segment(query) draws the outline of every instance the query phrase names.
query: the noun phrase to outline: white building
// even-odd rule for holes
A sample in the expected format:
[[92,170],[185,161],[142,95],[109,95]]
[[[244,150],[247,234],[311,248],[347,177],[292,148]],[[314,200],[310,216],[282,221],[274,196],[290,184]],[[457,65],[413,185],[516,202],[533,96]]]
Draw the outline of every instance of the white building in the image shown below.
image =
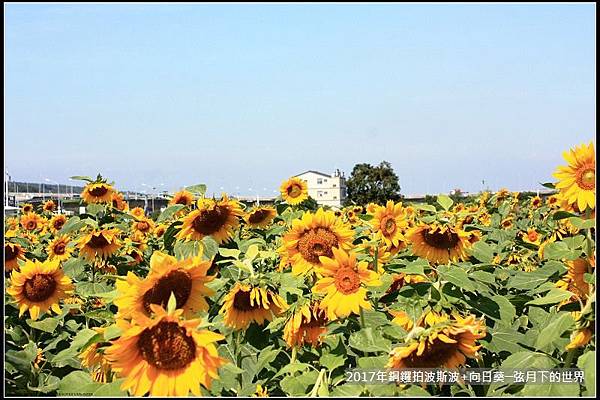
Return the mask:
[[333,175],[329,175],[316,171],[309,170],[295,176],[306,181],[307,183],[309,196],[316,200],[317,203],[321,205],[327,205],[333,207],[340,208],[346,197],[346,181],[343,173],[338,170],[335,171]]

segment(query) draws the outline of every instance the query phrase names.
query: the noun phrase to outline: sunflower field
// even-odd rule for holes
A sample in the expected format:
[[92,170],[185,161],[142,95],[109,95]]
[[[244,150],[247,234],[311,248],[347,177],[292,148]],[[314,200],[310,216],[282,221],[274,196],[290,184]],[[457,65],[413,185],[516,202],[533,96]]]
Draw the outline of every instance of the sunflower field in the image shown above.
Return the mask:
[[[294,177],[284,181],[274,205],[248,207],[224,194],[219,198],[204,197],[205,185],[193,185],[175,194],[168,207],[153,219],[140,208],[130,209],[122,194],[104,178],[75,177],[87,182],[81,197],[86,213],[69,217],[58,213],[52,200],[39,209],[25,203],[19,217],[5,219],[5,394],[15,396],[346,396],[593,396],[595,381],[595,150],[591,142],[565,152],[566,165],[558,167],[546,187],[554,190],[549,196],[526,196],[503,189],[494,193],[483,192],[460,204],[441,194],[435,204],[397,203],[353,205],[340,210],[319,207],[308,197],[306,182]],[[350,371],[356,369],[388,371],[406,368],[460,368],[529,369],[579,368],[586,373],[584,383],[449,385],[352,382]]]

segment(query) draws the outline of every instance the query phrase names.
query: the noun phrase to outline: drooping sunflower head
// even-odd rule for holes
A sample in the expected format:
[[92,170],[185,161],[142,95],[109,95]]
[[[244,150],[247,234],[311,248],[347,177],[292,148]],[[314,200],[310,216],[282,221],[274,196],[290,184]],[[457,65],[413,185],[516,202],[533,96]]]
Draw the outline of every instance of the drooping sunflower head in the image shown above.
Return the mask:
[[124,200],[124,195],[121,193],[114,191],[111,196],[111,201],[112,207],[120,211],[126,212],[129,208],[128,202]]
[[154,230],[154,235],[157,237],[161,237],[163,236],[167,229],[167,225],[163,224],[157,224]]
[[305,212],[301,219],[292,220],[292,225],[289,231],[283,235],[283,245],[279,249],[280,254],[285,255],[286,259],[292,266],[292,271],[296,276],[314,272],[315,268],[321,265],[320,256],[333,257],[333,248],[349,249],[352,243],[353,233],[351,226],[335,216],[333,212],[319,208],[316,213]]
[[42,207],[43,211],[50,212],[56,211],[57,207],[56,203],[52,200],[49,200],[45,202]]
[[271,290],[238,282],[234,286],[225,297],[220,313],[224,315],[224,321],[226,325],[238,330],[246,329],[250,324],[254,322],[261,325],[266,321],[271,321],[274,316],[278,316],[289,307],[283,298]]
[[4,259],[5,271],[11,271],[19,268],[18,260],[25,260],[25,251],[20,245],[15,243],[5,242],[4,252]]
[[412,245],[413,253],[418,256],[436,264],[446,264],[450,261],[456,262],[465,260],[469,257],[466,250],[471,246],[469,233],[465,232],[459,228],[449,225],[443,225],[436,223],[430,224],[421,224],[410,229],[406,236]]
[[425,282],[429,282],[426,276],[415,274],[410,274],[401,273],[397,274],[392,274],[392,283],[386,292],[389,294],[401,289],[403,287],[408,284],[413,284]]
[[322,265],[318,271],[322,277],[313,285],[312,292],[326,295],[320,302],[320,307],[325,310],[329,319],[345,318],[352,313],[359,315],[361,309],[371,309],[371,304],[366,300],[367,287],[382,285],[378,274],[369,269],[367,261],[357,262],[356,253],[352,252],[348,253],[338,248],[333,248],[333,259],[322,255],[320,259]]
[[58,260],[40,262],[36,260],[27,260],[20,270],[13,270],[10,281],[10,286],[6,292],[11,295],[16,302],[19,308],[19,316],[29,309],[30,318],[36,321],[41,313],[49,312],[50,309],[57,313],[61,312],[59,301],[73,293],[74,287],[69,277],[64,274],[61,268]]
[[186,241],[193,240],[202,240],[205,236],[210,236],[220,244],[230,240],[233,235],[234,231],[239,225],[239,219],[243,214],[240,203],[235,200],[228,199],[227,195],[223,194],[222,200],[208,199],[200,199],[198,202],[198,209],[191,212],[184,218],[182,228],[177,237]]
[[64,225],[67,221],[67,217],[65,215],[61,214],[57,214],[50,219],[49,224],[49,228],[51,232],[55,234],[62,229]]
[[478,340],[486,336],[485,322],[471,315],[464,318],[458,316],[444,319],[431,326],[414,328],[408,336],[405,345],[394,348],[391,353],[386,368],[398,369],[403,368],[457,368],[465,364],[467,358],[476,358],[478,349],[482,346],[476,344]]
[[144,217],[143,217],[136,221],[133,221],[132,225],[132,229],[134,233],[139,233],[145,236],[151,233],[154,229],[155,225],[152,219]]
[[43,228],[45,222],[44,218],[37,214],[33,212],[25,213],[21,218],[21,225],[24,230],[31,232],[39,230]]
[[115,190],[111,185],[105,182],[93,182],[87,184],[82,191],[81,196],[87,204],[112,204],[112,197]]
[[588,145],[583,144],[563,153],[563,156],[569,165],[565,166],[559,166],[553,175],[559,181],[554,185],[569,204],[576,204],[580,212],[584,211],[588,208],[595,209],[595,185],[596,181],[595,170],[595,154],[594,145],[591,141]]
[[108,347],[104,353],[114,372],[120,377],[125,378],[121,388],[134,396],[172,396],[185,397],[191,393],[196,396],[201,396],[200,385],[210,389],[212,381],[219,378],[218,369],[227,361],[219,356],[215,343],[223,339],[222,335],[198,328],[201,322],[199,319],[181,320],[182,310],[167,312],[161,306],[151,305],[152,316],[139,315],[130,323],[119,319],[118,324],[123,330],[123,334]]
[[30,203],[25,203],[21,205],[21,209],[22,213],[26,214],[29,213],[34,212],[34,206]]
[[90,261],[97,257],[104,259],[106,259],[115,253],[121,246],[121,242],[118,237],[119,233],[118,229],[114,228],[110,229],[95,230],[89,234],[84,236],[79,240],[78,247],[81,256],[87,260]]
[[406,212],[403,208],[401,203],[395,203],[391,200],[387,202],[385,207],[380,207],[376,210],[370,223],[373,231],[377,233],[377,236],[384,240],[387,245],[398,246],[400,241],[404,241],[403,230],[407,228],[408,224],[406,218]]
[[513,227],[514,223],[514,218],[510,216],[505,218],[501,221],[500,226],[504,229],[510,229]]
[[70,258],[73,250],[70,246],[69,248],[70,239],[65,235],[57,237],[51,242],[49,244],[47,248],[49,259],[55,259],[59,261],[64,261]]
[[565,302],[577,301],[577,299],[586,300],[590,292],[590,285],[585,281],[585,273],[592,273],[595,266],[595,257],[591,257],[589,258],[581,258],[571,261],[567,261],[568,271],[556,284],[557,287],[567,290],[573,293],[573,297]]
[[[111,366],[104,353],[109,343],[107,342],[96,342],[89,345],[83,350],[79,356],[83,367],[89,370],[92,380],[99,383],[107,383],[112,375]],[[102,335],[104,331],[104,328],[91,328]]]
[[306,181],[303,180],[297,177],[292,177],[285,181],[281,184],[280,189],[281,194],[284,201],[291,205],[296,205],[301,203],[308,198],[308,187]]
[[179,204],[187,206],[192,205],[195,199],[194,195],[190,192],[185,190],[180,190],[182,191],[176,192],[173,196],[173,198],[169,201],[169,205],[174,205]]
[[323,339],[323,335],[327,332],[326,324],[329,322],[327,318],[325,310],[321,309],[316,301],[310,304],[305,304],[297,307],[288,320],[285,326],[283,336],[289,348],[296,346],[301,347],[306,343],[316,347],[320,345]]
[[255,228],[264,228],[271,224],[273,220],[276,216],[277,212],[275,208],[266,206],[260,206],[252,209],[247,213],[246,213],[244,218],[246,222],[250,227]]
[[183,310],[183,314],[189,318],[194,317],[197,313],[208,309],[206,298],[215,293],[205,285],[214,279],[214,276],[208,276],[207,272],[211,265],[210,259],[205,261],[199,256],[179,261],[175,258],[159,251],[153,253],[150,262],[150,271],[146,278],[142,280],[133,273],[129,271],[126,281],[117,281],[117,287],[118,295],[114,302],[118,306],[120,314],[125,318],[129,318],[138,313],[149,315],[151,311],[151,304],[167,307],[168,301],[172,292],[176,300],[176,308]]

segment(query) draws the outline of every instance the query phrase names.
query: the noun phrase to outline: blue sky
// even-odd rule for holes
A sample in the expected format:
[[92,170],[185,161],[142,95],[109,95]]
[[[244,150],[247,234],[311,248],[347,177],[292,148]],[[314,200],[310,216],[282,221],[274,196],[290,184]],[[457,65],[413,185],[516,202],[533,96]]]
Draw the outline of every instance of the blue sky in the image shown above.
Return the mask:
[[14,180],[40,181],[47,178],[67,183],[70,175],[106,175],[122,189],[144,189],[140,183],[173,189],[186,184],[206,183],[211,191],[272,194],[283,179],[309,169],[331,172],[338,167],[349,175],[355,163],[391,161],[405,194],[447,192],[454,188],[478,192],[483,182],[491,189],[506,187],[512,190],[537,189],[563,161],[561,152],[578,143],[591,141],[596,131],[595,4],[473,5],[368,4],[290,5],[188,5],[43,5],[13,4],[5,6],[5,164]]

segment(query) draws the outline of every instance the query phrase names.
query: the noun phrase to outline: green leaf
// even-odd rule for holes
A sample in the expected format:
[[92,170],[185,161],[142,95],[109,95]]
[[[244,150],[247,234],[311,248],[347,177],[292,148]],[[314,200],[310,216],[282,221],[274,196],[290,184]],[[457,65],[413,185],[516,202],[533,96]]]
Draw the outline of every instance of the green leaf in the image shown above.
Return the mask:
[[207,187],[206,186],[205,184],[198,184],[186,187],[185,186],[185,190],[194,194],[200,195],[204,195],[206,192]]
[[300,371],[303,371],[309,368],[310,366],[309,364],[296,362],[294,363],[288,364],[285,366],[274,375],[274,378],[283,375]]
[[391,349],[391,343],[388,339],[382,338],[380,334],[373,332],[372,328],[368,327],[357,332],[352,333],[349,340],[349,346],[362,352],[384,352],[387,354]]
[[63,270],[66,275],[73,279],[77,279],[81,277],[85,270],[84,260],[77,258],[71,258],[63,263]]
[[550,344],[573,326],[575,322],[573,318],[569,312],[563,312],[558,316],[554,315],[551,321],[541,332],[537,339],[535,346],[536,349],[541,350]]
[[564,211],[559,211],[561,210],[554,212],[552,216],[553,220],[559,220],[572,217],[578,217],[578,215]]
[[533,397],[537,397],[542,396],[546,398],[553,397],[572,397],[579,396],[580,388],[579,384],[573,383],[549,383],[545,384],[526,384],[520,393],[522,396]]
[[556,288],[549,291],[545,296],[529,301],[526,305],[540,305],[555,304],[570,298],[573,294],[571,292],[561,289]]
[[584,384],[587,391],[586,396],[595,396],[595,366],[596,360],[595,355],[595,351],[589,351],[584,354],[580,356],[577,362],[577,366],[584,371]]
[[541,183],[539,184],[547,188],[551,189],[555,189],[555,184],[551,182],[546,182],[548,183]]
[[362,385],[354,384],[345,384],[334,387],[331,393],[331,397],[342,397],[346,398],[353,397],[358,397],[363,393],[364,389]]
[[281,351],[281,349],[274,349],[272,345],[268,347],[263,349],[262,349],[258,355],[258,358],[256,366],[256,371],[255,376],[259,373],[272,362],[274,361]]
[[90,178],[92,177],[84,176],[72,176],[68,179],[75,180],[80,180],[90,182],[94,182],[94,179]]
[[442,279],[447,281],[451,283],[460,288],[465,289],[471,291],[475,291],[475,287],[473,283],[469,278],[466,272],[462,269],[458,267],[453,267],[449,268],[439,268],[438,271]]
[[224,257],[231,257],[237,259],[238,259],[241,252],[237,249],[233,249],[221,248],[219,250],[219,254]]
[[44,320],[38,321],[34,321],[30,319],[27,320],[27,324],[33,328],[36,329],[46,332],[51,333],[55,332],[56,328],[59,324],[59,320],[56,318],[52,318],[48,317],[50,318],[45,318]]
[[81,221],[79,217],[77,216],[73,216],[69,218],[68,219],[66,223],[65,223],[59,232],[58,235],[65,235],[78,230],[85,226],[85,222]]
[[472,247],[471,252],[472,256],[481,262],[486,263],[491,263],[494,258],[494,251],[492,247],[486,243],[482,241],[477,241]]
[[426,204],[414,204],[414,208],[418,210],[423,210],[435,213],[436,212],[436,208],[434,206]]
[[280,383],[281,389],[287,394],[291,396],[301,396],[306,394],[309,388],[313,387],[318,377],[319,373],[312,370],[298,376],[288,376],[282,379]]
[[91,377],[89,373],[82,371],[74,371],[62,378],[58,386],[58,396],[81,395],[85,394],[90,395],[94,392],[92,391],[88,392],[83,390],[87,388],[95,386],[94,389],[102,385],[94,382]]
[[382,355],[384,356],[372,357],[364,357],[358,358],[357,363],[359,368],[366,369],[379,369],[383,370],[385,366],[389,359],[389,355]]
[[161,223],[171,218],[178,212],[182,209],[186,206],[181,204],[176,204],[166,208],[158,217],[157,219],[157,223]]
[[515,307],[506,297],[499,295],[495,295],[490,298],[497,303],[500,308],[499,312],[501,321],[509,326],[516,317],[516,311]]
[[445,210],[449,210],[453,203],[453,200],[449,197],[445,195],[441,194],[437,196],[437,203]]
[[344,365],[346,360],[346,356],[344,355],[329,354],[325,354],[321,356],[319,361],[322,366],[332,371],[335,369]]
[[121,386],[126,379],[122,378],[106,384],[101,385],[98,389],[93,392],[93,397],[121,397],[119,398],[127,397],[127,392],[121,389]]

